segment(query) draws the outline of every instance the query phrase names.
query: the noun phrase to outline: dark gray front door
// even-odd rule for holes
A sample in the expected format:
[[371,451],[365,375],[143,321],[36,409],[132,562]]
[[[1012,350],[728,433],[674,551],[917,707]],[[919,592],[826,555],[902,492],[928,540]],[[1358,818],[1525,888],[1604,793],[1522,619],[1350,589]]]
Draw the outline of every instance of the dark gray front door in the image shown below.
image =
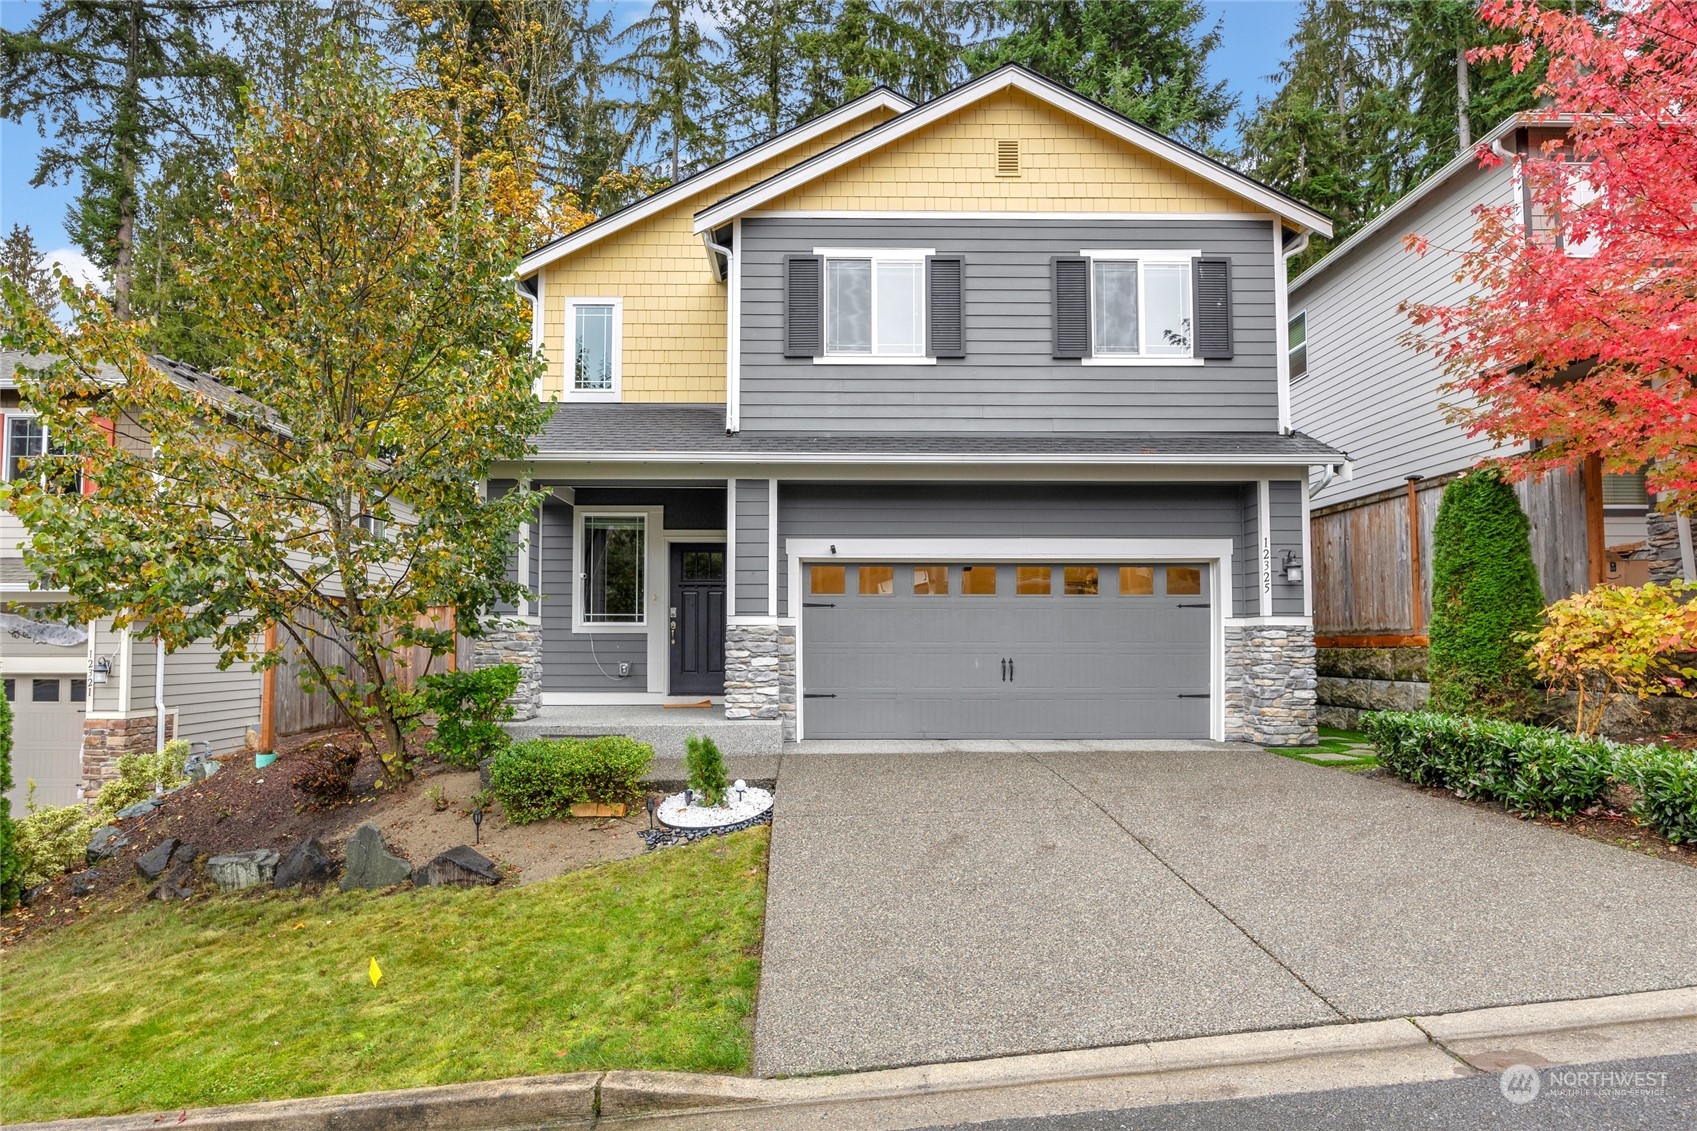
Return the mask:
[[1210,732],[1211,610],[1208,567],[1200,564],[1079,563],[970,565],[935,563],[811,564],[803,567],[803,679],[805,737],[853,739],[950,738],[1207,738]]
[[669,608],[670,694],[722,694],[724,690],[724,637],[726,621],[725,544],[699,544],[673,543],[670,556],[671,600]]

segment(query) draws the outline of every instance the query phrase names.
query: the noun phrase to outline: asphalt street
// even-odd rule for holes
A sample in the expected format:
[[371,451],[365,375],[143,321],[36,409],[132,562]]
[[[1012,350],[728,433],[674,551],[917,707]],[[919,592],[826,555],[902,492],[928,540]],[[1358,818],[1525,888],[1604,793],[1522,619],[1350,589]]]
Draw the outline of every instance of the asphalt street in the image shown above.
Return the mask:
[[[1538,1069],[1537,1088],[1528,1087],[1524,1076],[1486,1074],[1459,1080],[1405,1084],[1040,1117],[933,1126],[925,1131],[971,1129],[975,1131],[1380,1131],[1650,1131],[1688,1131],[1697,1125],[1697,1054]],[[1505,1077],[1517,1086],[1505,1088]]]

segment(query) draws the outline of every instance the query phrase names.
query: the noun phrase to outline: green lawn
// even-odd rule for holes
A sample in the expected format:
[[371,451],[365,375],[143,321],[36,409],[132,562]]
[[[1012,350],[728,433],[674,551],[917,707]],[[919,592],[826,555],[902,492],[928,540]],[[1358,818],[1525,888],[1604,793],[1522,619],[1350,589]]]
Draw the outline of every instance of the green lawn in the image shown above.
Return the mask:
[[[1277,747],[1275,752],[1287,757],[1317,765],[1352,771],[1357,771],[1377,765],[1377,757],[1367,736],[1359,732],[1322,727],[1318,731],[1318,745],[1307,747]],[[1352,759],[1348,762],[1324,761],[1309,756],[1316,753],[1343,755]]]
[[[426,889],[387,895],[225,897],[186,906],[145,905],[121,914],[103,914],[21,944],[0,957],[0,1120],[12,1122],[406,1087],[535,1074],[618,1067],[737,1073],[748,1069],[764,907],[767,830],[759,829],[581,871],[527,887],[469,890]],[[372,956],[383,972],[375,989],[367,976]]]

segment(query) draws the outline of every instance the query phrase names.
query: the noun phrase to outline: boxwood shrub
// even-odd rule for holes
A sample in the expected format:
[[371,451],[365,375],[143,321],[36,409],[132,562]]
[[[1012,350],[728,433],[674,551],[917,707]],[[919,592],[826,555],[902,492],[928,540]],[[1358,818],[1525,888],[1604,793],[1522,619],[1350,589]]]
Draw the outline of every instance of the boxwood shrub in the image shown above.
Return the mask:
[[570,805],[581,802],[629,803],[641,796],[641,781],[654,755],[651,747],[620,735],[581,739],[538,739],[512,744],[496,756],[490,768],[491,789],[510,823],[521,824],[567,815]]
[[1496,800],[1513,812],[1564,819],[1603,800],[1613,780],[1630,785],[1640,794],[1632,813],[1673,843],[1697,842],[1697,753],[1665,747],[1632,746],[1509,722],[1427,712],[1376,712],[1365,717],[1361,726],[1378,747],[1381,766],[1414,784],[1447,788],[1464,797]]

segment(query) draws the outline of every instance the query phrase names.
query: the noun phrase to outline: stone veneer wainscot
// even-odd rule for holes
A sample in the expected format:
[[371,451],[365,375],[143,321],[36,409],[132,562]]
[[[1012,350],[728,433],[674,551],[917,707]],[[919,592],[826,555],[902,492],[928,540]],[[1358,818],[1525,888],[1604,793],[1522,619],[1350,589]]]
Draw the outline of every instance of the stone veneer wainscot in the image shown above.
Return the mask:
[[518,667],[520,674],[519,684],[508,701],[514,708],[514,722],[536,718],[541,704],[542,670],[542,628],[536,621],[518,617],[493,618],[485,624],[483,635],[473,638],[470,667],[475,670],[511,663]]
[[1312,628],[1305,625],[1227,625],[1225,629],[1225,736],[1228,741],[1242,741],[1271,746],[1311,745],[1317,743],[1316,656]]
[[796,727],[796,631],[793,625],[759,624],[728,626],[725,639],[725,703],[727,719],[783,719],[785,740],[794,740]]

